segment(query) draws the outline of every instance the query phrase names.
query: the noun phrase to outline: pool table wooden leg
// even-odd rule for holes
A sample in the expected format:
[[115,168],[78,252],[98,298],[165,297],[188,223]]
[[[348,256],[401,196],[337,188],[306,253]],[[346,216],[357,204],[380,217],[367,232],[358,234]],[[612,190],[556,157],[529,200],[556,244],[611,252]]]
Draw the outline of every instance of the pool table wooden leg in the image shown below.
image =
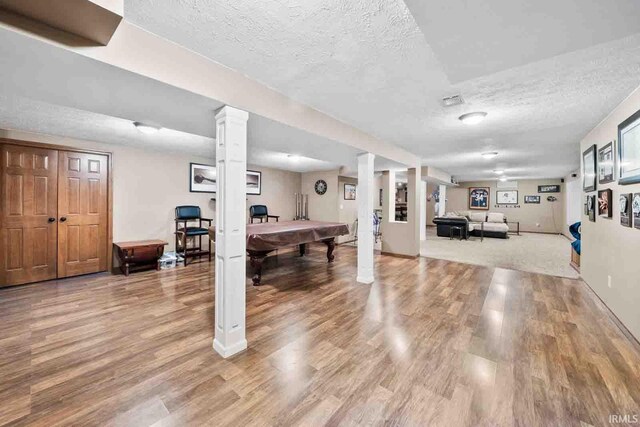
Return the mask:
[[323,242],[327,247],[327,256],[328,262],[332,262],[333,261],[335,257],[334,258],[333,252],[335,248],[335,238],[331,238],[329,239],[324,239]]
[[306,244],[299,244],[299,252],[301,257],[305,255],[306,251]]
[[261,280],[262,268],[263,262],[269,252],[261,251],[247,251],[249,255],[250,259],[250,264],[253,270],[253,274],[252,281],[254,286],[261,286]]

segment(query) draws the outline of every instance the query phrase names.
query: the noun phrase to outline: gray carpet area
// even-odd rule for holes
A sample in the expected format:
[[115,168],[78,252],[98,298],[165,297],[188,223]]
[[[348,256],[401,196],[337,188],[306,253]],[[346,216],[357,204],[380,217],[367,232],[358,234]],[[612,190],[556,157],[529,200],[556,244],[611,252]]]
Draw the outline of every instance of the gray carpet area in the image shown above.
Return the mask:
[[480,238],[472,237],[467,241],[440,237],[436,237],[436,231],[434,227],[429,227],[426,241],[421,242],[421,256],[473,264],[511,269],[571,278],[578,278],[579,274],[570,266],[570,241],[562,235],[523,233],[519,236],[512,235],[507,239],[486,238],[481,243]]

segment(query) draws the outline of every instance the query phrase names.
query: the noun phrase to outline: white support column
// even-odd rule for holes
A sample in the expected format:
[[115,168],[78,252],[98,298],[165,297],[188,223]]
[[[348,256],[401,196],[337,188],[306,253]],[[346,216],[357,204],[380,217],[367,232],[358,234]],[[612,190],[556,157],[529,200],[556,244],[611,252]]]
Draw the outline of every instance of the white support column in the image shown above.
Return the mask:
[[373,215],[374,169],[374,155],[370,153],[363,153],[358,156],[358,233],[357,256],[357,282],[368,284],[374,282],[374,256]]
[[245,337],[246,293],[245,263],[246,259],[246,157],[248,113],[225,105],[216,115],[216,169],[217,175],[215,265],[215,336],[212,347],[221,355],[226,358],[247,348],[247,342]]
[[439,187],[439,200],[437,216],[444,216],[446,212],[446,194],[447,186],[441,184]]
[[420,240],[422,241],[426,240],[427,213],[427,181],[421,181],[420,188],[420,203],[419,207],[420,223]]

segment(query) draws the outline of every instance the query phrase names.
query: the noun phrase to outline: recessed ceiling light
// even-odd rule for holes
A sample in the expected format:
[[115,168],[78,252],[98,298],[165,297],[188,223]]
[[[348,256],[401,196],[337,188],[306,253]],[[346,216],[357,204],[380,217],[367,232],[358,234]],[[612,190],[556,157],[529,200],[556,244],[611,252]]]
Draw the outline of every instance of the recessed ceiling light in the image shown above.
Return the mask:
[[160,129],[160,127],[142,123],[140,122],[133,122],[134,126],[141,132],[147,134],[152,134],[157,133]]
[[459,117],[459,118],[464,124],[471,125],[477,124],[481,122],[487,116],[487,112],[473,112],[471,113],[464,114]]
[[500,181],[503,182],[507,181],[508,179],[509,178],[502,176],[504,177],[499,178]]
[[498,152],[487,152],[480,154],[486,159],[490,159],[495,158],[498,154]]
[[503,170],[497,169],[499,170],[494,170],[493,172],[498,175],[502,175],[504,172],[504,170]]

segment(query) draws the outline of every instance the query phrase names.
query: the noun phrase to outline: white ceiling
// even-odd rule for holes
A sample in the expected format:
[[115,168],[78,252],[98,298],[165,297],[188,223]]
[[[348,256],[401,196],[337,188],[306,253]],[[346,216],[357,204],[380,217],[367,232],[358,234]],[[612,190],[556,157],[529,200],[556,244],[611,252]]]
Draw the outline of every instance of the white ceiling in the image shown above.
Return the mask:
[[[254,78],[287,95],[387,141],[400,145],[422,157],[424,163],[447,170],[462,180],[492,177],[491,170],[502,166],[513,179],[562,176],[579,167],[578,141],[640,83],[640,7],[638,1],[558,0],[498,0],[490,2],[407,0],[408,7],[400,0],[364,0],[345,2],[338,0],[290,0],[182,1],[125,0],[125,19]],[[466,127],[456,119],[461,113],[482,109],[490,114],[485,122],[475,127]],[[441,97],[461,92],[467,104],[447,110],[439,105]],[[478,154],[489,149],[500,151],[500,156],[493,162],[484,162]]]
[[[4,29],[0,29],[0,127],[143,148],[151,148],[212,158],[215,133],[214,111],[221,107],[221,103],[85,57]],[[251,164],[301,172],[337,169],[343,166],[354,168],[358,151],[350,147],[252,114],[248,123],[248,160]],[[149,136],[138,131],[132,126],[133,121],[160,125],[163,129],[159,133]],[[289,152],[299,155],[295,161],[288,157]],[[385,167],[384,159],[380,159],[380,168]]]

